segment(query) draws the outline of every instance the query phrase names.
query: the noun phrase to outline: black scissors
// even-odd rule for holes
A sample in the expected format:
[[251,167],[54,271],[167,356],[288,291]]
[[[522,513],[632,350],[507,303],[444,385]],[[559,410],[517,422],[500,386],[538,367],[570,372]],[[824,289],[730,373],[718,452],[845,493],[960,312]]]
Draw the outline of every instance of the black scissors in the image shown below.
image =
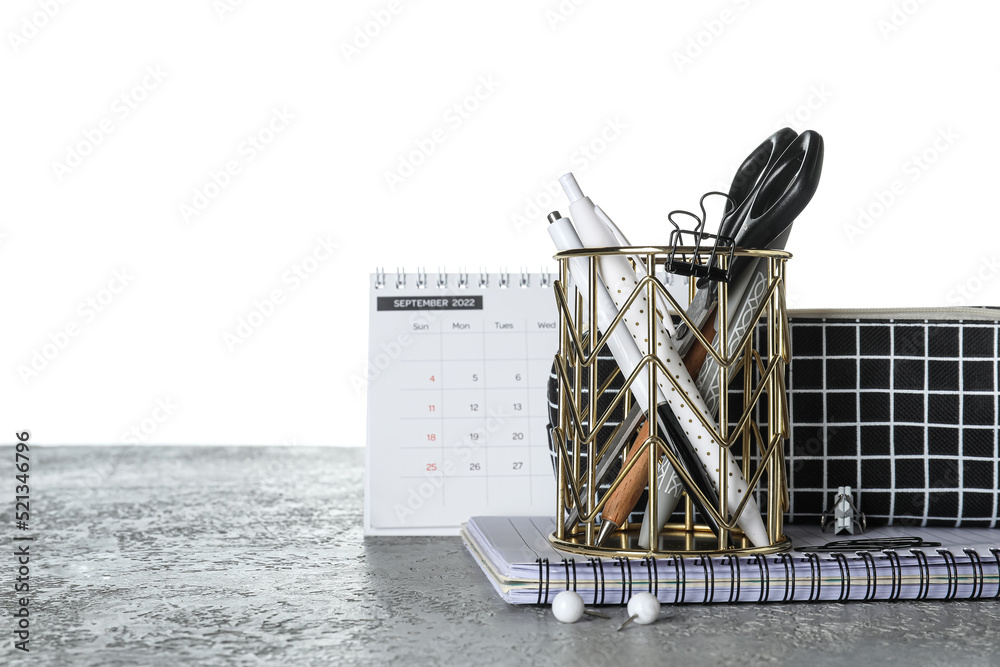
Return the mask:
[[[730,188],[729,197],[735,206],[721,221],[719,235],[735,238],[735,246],[742,248],[760,249],[783,245],[793,222],[811,200],[819,184],[824,154],[823,138],[816,132],[809,130],[797,135],[791,128],[783,128],[772,135],[756,148],[741,164]],[[717,299],[717,282],[703,283],[686,314],[700,329],[714,311]],[[742,279],[755,264],[754,258],[739,257],[734,260],[731,275],[731,285],[746,285]],[[682,357],[696,339],[683,322],[675,335],[675,348]],[[731,292],[732,299],[738,300],[740,295]]]

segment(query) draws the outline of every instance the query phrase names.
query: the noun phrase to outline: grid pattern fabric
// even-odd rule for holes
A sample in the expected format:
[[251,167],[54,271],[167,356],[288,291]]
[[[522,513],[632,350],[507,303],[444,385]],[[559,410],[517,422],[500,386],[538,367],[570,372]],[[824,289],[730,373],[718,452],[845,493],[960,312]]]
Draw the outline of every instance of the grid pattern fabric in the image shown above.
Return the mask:
[[[838,486],[852,486],[869,525],[899,525],[997,527],[1000,467],[1000,322],[951,320],[817,319],[791,318],[792,362],[788,368],[787,385],[792,433],[785,449],[790,498],[787,522],[813,523],[832,505]],[[734,427],[742,407],[742,378],[737,374],[730,388],[730,422]],[[553,373],[549,385],[550,424],[557,420],[558,384]],[[598,374],[606,378],[616,367],[610,352],[602,350]],[[765,329],[761,324],[756,333],[756,349],[766,353]],[[630,519],[639,521],[646,502],[644,493]],[[621,418],[620,414],[606,427],[609,433]],[[608,391],[620,388],[620,378]],[[754,418],[761,425],[761,409]]]
[[969,321],[793,319],[791,323],[792,355],[787,384],[792,430],[787,449],[788,480],[791,491],[789,521],[814,522],[832,504],[837,486],[853,486],[859,493],[860,506],[870,525],[895,524],[931,526],[965,526],[996,527],[998,511],[998,434],[998,373],[1000,366],[1000,322]]

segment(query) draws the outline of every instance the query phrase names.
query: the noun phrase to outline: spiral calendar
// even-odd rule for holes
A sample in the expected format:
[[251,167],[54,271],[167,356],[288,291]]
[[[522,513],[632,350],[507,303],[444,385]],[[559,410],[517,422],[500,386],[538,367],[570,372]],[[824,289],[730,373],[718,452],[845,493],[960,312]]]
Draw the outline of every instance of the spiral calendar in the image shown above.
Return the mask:
[[474,514],[551,513],[554,501],[554,482],[547,446],[545,389],[550,365],[558,343],[556,309],[548,274],[447,273],[375,274],[371,278],[365,534],[458,534],[460,524]]
[[555,510],[555,484],[548,446],[547,381],[558,343],[558,315],[551,285],[556,273],[417,273],[371,273],[368,368],[367,433],[364,530],[366,535],[458,535],[461,524],[476,515],[551,515]]

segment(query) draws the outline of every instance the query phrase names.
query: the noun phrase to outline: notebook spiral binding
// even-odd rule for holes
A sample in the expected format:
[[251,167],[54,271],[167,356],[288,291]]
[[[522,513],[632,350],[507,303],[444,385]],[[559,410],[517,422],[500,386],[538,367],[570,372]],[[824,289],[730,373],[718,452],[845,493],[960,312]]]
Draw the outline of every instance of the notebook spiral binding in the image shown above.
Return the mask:
[[806,556],[810,564],[810,591],[808,601],[816,601],[820,599],[822,580],[820,576],[822,565],[818,554],[812,553],[808,553]]
[[[998,568],[998,571],[1000,571],[1000,549],[994,548],[989,549],[996,560]],[[994,599],[1000,599],[1000,586],[998,586],[998,589]]]
[[[565,574],[565,580],[567,583],[567,589],[575,591],[577,590],[577,577],[576,562],[574,559],[562,558],[562,562]],[[571,588],[569,582],[572,582]],[[570,573],[572,570],[572,577]]]
[[891,572],[891,585],[890,594],[888,600],[893,601],[898,600],[901,590],[902,584],[901,571],[902,573],[901,565],[898,554],[893,549],[884,551],[890,564]]
[[[990,548],[998,568],[996,574],[986,572],[983,559],[975,549],[963,548],[965,560],[959,561],[954,552],[948,549],[935,550],[944,559],[932,566],[923,550],[912,549],[910,566],[916,565],[916,576],[906,573],[907,566],[895,550],[886,550],[877,555],[867,551],[857,552],[855,559],[839,552],[830,554],[836,569],[825,568],[818,554],[810,551],[797,558],[788,553],[776,554],[772,557],[762,554],[746,556],[646,558],[636,561],[637,571],[633,571],[631,560],[622,556],[606,560],[619,571],[618,577],[608,578],[604,569],[605,559],[591,557],[586,560],[592,571],[593,597],[590,604],[625,604],[634,593],[634,585],[642,583],[644,589],[659,597],[662,580],[673,585],[673,595],[666,600],[674,604],[726,602],[861,601],[913,599],[917,600],[1000,599],[1000,549]],[[538,558],[538,604],[548,604],[553,596],[562,590],[552,579],[549,558]],[[577,578],[576,560],[563,558],[561,562],[566,590],[586,589]],[[717,599],[715,582],[724,580],[716,572],[716,559],[728,570],[730,586],[727,599]],[[796,583],[803,580],[796,571],[796,560],[809,562],[808,595],[796,596]],[[878,596],[880,578],[889,582],[888,596]],[[748,583],[741,562],[757,571]],[[824,596],[824,582],[840,588],[832,595]],[[741,591],[749,586],[756,595],[751,599],[741,599]],[[960,586],[972,585],[969,595],[958,598]],[[915,594],[901,597],[904,585],[916,588]],[[998,587],[996,592],[986,593],[987,580]],[[660,567],[673,569],[673,575],[663,578]],[[783,576],[776,576],[769,566],[771,559]],[[930,596],[932,587],[944,586],[945,590]],[[688,583],[698,598],[689,600]],[[851,566],[860,562],[864,565],[863,573]],[[863,591],[863,597],[851,593],[859,589]],[[944,566],[944,575],[933,570]],[[879,567],[878,559],[889,566]],[[636,579],[640,572],[646,581]]]
[[[973,549],[966,548],[962,550],[970,559],[973,564],[973,597],[981,597],[984,583],[984,574],[982,561],[977,552]],[[976,592],[977,580],[977,569],[978,571],[978,593]],[[998,594],[1000,594],[1000,588],[998,588]]]
[[837,563],[840,568],[841,574],[841,591],[838,601],[849,599],[850,589],[850,566],[845,555],[842,553],[837,552],[832,554]]
[[761,582],[760,591],[760,596],[757,602],[763,602],[769,596],[770,588],[770,574],[766,567],[766,560],[760,553],[752,555],[760,571]]
[[593,599],[592,604],[598,604],[598,594],[600,591],[601,597],[600,604],[603,604],[604,593],[603,565],[600,559],[596,558],[588,558],[587,561],[592,570],[592,580],[599,584],[593,587],[594,598]]
[[877,577],[874,576],[876,569],[874,558],[869,551],[857,552],[864,562],[866,578],[866,594],[864,600],[866,601],[872,598],[877,593]]
[[712,559],[703,555],[701,560],[705,570],[705,579],[708,584],[705,588],[705,596],[703,603],[707,604],[714,596],[714,581],[715,577],[714,570],[714,563]]
[[731,555],[726,558],[730,569],[730,582],[731,580],[730,594],[728,602],[731,603],[739,599],[741,578],[739,574],[738,563],[735,556]]
[[795,578],[794,561],[789,553],[781,553],[780,558],[785,570],[786,586],[785,594],[782,599],[782,602],[787,602],[794,598]]
[[957,583],[958,567],[953,554],[947,550],[936,550],[944,559],[948,575],[948,590],[944,599],[948,600],[953,599],[957,591]]
[[929,566],[925,552],[918,549],[911,549],[910,552],[916,557],[916,561],[920,575],[918,592],[915,599],[920,600],[925,600],[929,590]]
[[678,570],[677,584],[675,587],[675,604],[684,598],[687,577],[686,576],[686,570],[683,557],[679,557],[675,555],[671,557],[671,562]]
[[630,559],[623,557],[616,557],[614,561],[616,565],[622,572],[621,578],[622,582],[621,599],[620,604],[626,604],[632,596],[632,572]]
[[538,600],[538,604],[543,603],[543,592],[546,602],[548,597],[549,584],[550,580],[549,575],[549,558],[538,558],[536,561],[538,565],[539,571],[538,575],[540,584],[544,581],[544,584],[539,586]]
[[656,596],[659,591],[658,571],[655,566],[655,559],[646,557],[645,557],[640,560],[640,565],[645,566],[647,571],[647,577],[649,584],[649,592]]

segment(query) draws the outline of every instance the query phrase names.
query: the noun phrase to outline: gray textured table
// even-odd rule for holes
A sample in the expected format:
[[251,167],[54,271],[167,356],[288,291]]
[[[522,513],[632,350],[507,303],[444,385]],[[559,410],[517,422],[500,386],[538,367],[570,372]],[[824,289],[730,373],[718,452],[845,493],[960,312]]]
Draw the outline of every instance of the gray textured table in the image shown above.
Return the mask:
[[[102,665],[179,664],[386,664],[397,658],[404,664],[720,664],[751,663],[831,664],[885,662],[920,664],[1000,664],[1000,605],[994,602],[960,602],[738,605],[666,608],[659,623],[614,634],[619,621],[586,620],[570,626],[555,622],[546,608],[508,605],[497,596],[458,538],[363,538],[361,528],[363,450],[303,448],[183,448],[136,446],[32,449],[32,586],[30,655],[13,649],[6,628],[0,664]],[[9,584],[3,584],[6,626],[14,627],[7,610],[14,604]],[[13,580],[14,558],[0,559],[4,581]]]

